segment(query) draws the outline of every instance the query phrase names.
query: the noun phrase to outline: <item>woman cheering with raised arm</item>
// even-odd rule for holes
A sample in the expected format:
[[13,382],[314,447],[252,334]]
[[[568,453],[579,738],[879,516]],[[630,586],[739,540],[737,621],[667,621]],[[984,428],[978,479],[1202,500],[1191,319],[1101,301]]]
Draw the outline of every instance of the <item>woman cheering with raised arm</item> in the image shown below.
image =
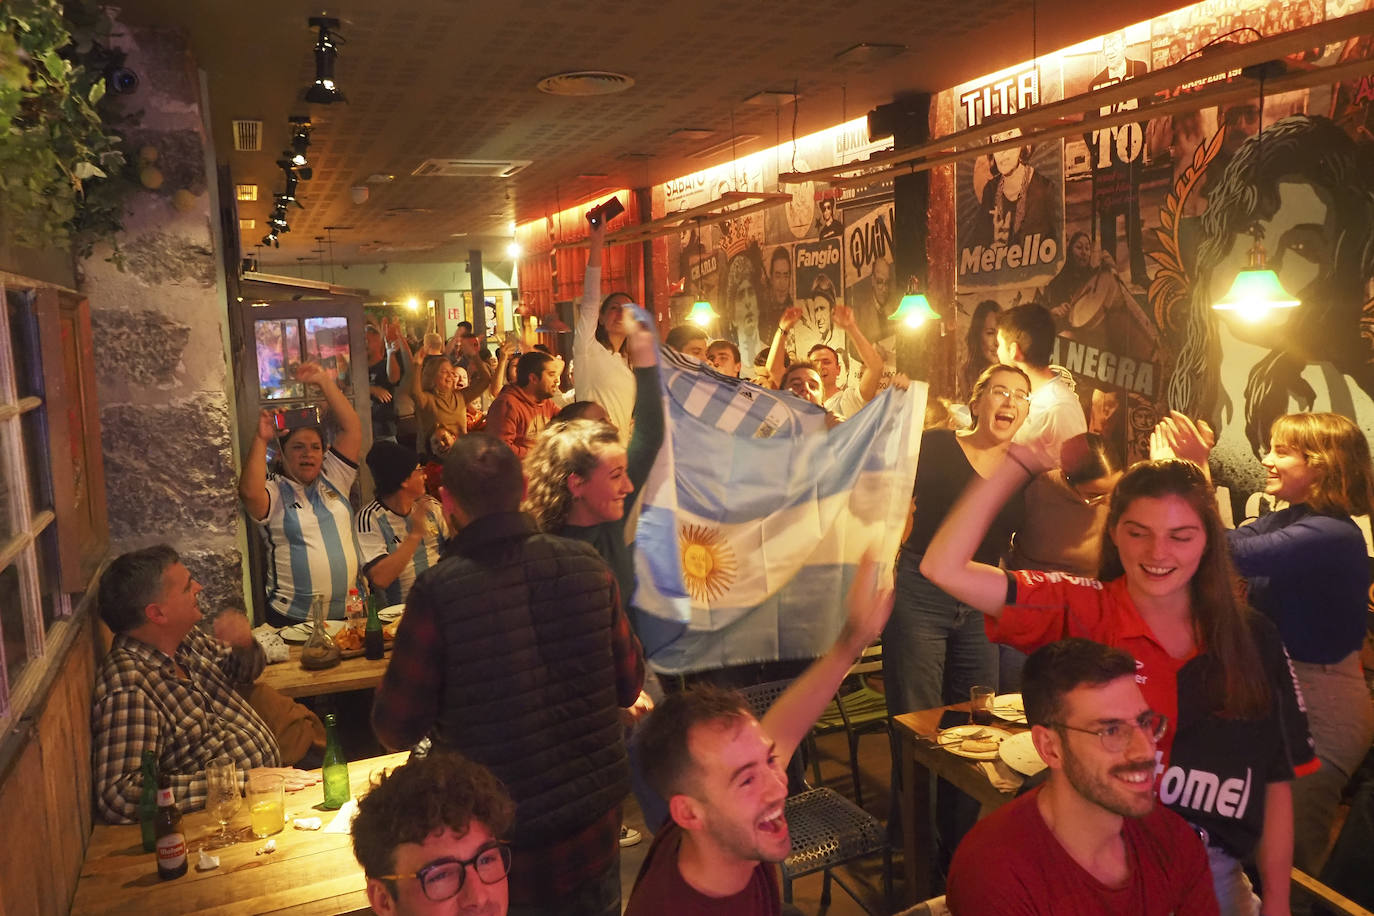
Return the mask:
[[[1303,695],[1321,769],[1294,783],[1295,865],[1312,875],[1319,874],[1330,843],[1330,829],[1343,789],[1369,749],[1374,733],[1374,710],[1359,658],[1366,628],[1370,572],[1366,539],[1352,516],[1369,515],[1374,507],[1374,469],[1366,436],[1348,417],[1332,413],[1300,413],[1279,417],[1272,425],[1263,464],[1267,472],[1265,493],[1289,505],[1227,532],[1235,567],[1247,580],[1249,601],[1276,624],[1289,654]],[[1176,413],[1160,422],[1152,439],[1152,453],[1176,453],[1205,466],[1214,439],[1208,426]]]
[[[1211,486],[1197,464],[1181,460],[1142,461],[1127,471],[1113,492],[1102,542],[1099,580],[1036,570],[1008,572],[972,560],[977,543],[1006,498],[1039,469],[1028,449],[1013,444],[1009,458],[988,480],[976,480],[951,511],[924,555],[921,571],[944,590],[985,613],[989,637],[1027,652],[1068,635],[1088,638],[1132,652],[1137,664],[1137,680],[1150,707],[1168,717],[1170,724],[1160,744],[1159,798],[1204,835],[1222,914],[1287,914],[1293,835],[1291,779],[1317,767],[1298,695],[1278,633],[1266,619],[1241,603],[1232,587],[1234,573]],[[1266,895],[1261,905],[1255,898],[1239,864],[1254,853]],[[1067,747],[1096,737],[1066,732]]]

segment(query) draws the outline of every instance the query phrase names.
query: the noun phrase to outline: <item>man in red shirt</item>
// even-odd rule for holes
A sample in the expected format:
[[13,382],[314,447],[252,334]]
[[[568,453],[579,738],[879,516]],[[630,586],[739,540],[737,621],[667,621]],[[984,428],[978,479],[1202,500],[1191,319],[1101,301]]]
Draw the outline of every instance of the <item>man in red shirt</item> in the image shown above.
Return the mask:
[[507,443],[519,458],[524,458],[557,409],[552,399],[559,394],[559,379],[562,369],[562,362],[549,354],[538,351],[532,351],[521,356],[516,369],[516,384],[504,386],[488,411],[485,432]]
[[[1155,801],[1156,744],[1168,721],[1149,707],[1135,681],[1135,660],[1126,652],[1084,639],[1071,638],[1042,647],[1029,658],[1024,669],[1023,695],[1036,749],[1051,771],[1047,782],[981,820],[956,849],[949,873],[947,903],[956,916],[1055,914],[1059,916],[1099,916],[1104,913],[1128,913],[1140,916],[1212,916],[1219,912],[1203,843],[1183,819]],[[989,867],[996,869],[997,880],[987,880]]]
[[891,609],[891,591],[877,589],[873,562],[867,558],[861,564],[848,594],[849,617],[830,651],[810,665],[772,705],[760,722],[753,717],[739,693],[701,686],[667,697],[643,724],[637,742],[645,779],[668,803],[670,820],[656,835],[638,876],[624,916],[698,916],[778,916],[781,910],[776,864],[790,854],[790,837],[784,812],[788,789],[786,763],[823,710],[856,658],[878,637]]

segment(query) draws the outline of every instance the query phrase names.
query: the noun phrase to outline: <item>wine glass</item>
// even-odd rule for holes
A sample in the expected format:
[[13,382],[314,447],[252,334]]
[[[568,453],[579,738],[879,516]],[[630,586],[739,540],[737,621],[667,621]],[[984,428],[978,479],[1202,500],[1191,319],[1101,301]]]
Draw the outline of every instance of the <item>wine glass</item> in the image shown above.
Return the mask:
[[235,841],[228,829],[228,823],[240,808],[241,800],[237,767],[229,756],[220,756],[208,763],[205,770],[207,786],[207,808],[220,824],[220,831],[207,844],[206,848],[215,849],[230,845]]

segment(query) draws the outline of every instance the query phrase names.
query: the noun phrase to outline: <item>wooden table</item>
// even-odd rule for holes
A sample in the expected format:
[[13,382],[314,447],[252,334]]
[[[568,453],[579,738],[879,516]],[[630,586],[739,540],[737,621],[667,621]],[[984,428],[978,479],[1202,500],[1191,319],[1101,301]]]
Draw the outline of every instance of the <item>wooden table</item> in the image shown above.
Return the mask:
[[[933,893],[933,872],[936,861],[932,816],[932,789],[935,776],[943,779],[981,803],[979,818],[1015,798],[1014,793],[996,790],[976,761],[951,753],[928,739],[938,731],[940,720],[946,711],[968,712],[968,702],[893,717],[900,745],[901,777],[901,809],[907,886],[913,902],[928,899]],[[1013,732],[1024,731],[1024,727],[998,722],[998,726]]]
[[286,696],[296,698],[364,689],[372,689],[379,686],[388,663],[388,658],[369,660],[361,656],[342,660],[337,666],[321,670],[306,670],[299,665],[303,646],[290,644],[288,661],[267,665],[257,681],[275,688]]
[[[293,817],[320,816],[327,827],[335,812],[313,810],[323,794],[320,784],[286,796],[286,829],[275,835],[277,850],[272,854],[255,855],[266,841],[247,834],[247,840],[211,852],[220,858],[220,867],[203,873],[195,869],[199,847],[220,828],[205,810],[184,814],[182,825],[188,841],[189,868],[185,876],[165,882],[158,879],[155,854],[143,852],[139,825],[97,825],[92,831],[71,914],[138,913],[142,916],[187,913],[237,915],[251,913],[329,914],[369,912],[363,872],[353,855],[350,835],[296,830],[290,825]],[[354,799],[365,793],[375,770],[405,763],[408,751],[349,762],[351,788]],[[231,830],[247,828],[249,817],[246,801],[231,823]]]

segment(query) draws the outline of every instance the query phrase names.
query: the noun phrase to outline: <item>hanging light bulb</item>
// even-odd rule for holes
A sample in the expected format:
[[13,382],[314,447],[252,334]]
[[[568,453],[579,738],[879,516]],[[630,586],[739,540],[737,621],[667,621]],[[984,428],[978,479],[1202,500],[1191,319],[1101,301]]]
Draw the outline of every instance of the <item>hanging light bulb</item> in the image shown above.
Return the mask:
[[1250,228],[1254,242],[1248,253],[1249,263],[1247,267],[1238,272],[1229,290],[1224,296],[1213,303],[1213,309],[1220,311],[1233,311],[1246,320],[1257,321],[1267,317],[1273,308],[1295,308],[1302,303],[1285,290],[1275,272],[1266,266],[1266,253],[1262,241],[1263,229],[1258,223]]
[[916,277],[912,277],[909,284],[908,291],[899,302],[894,312],[888,316],[889,320],[901,322],[910,328],[918,328],[927,320],[933,319],[938,320],[941,316],[935,312],[924,293],[919,292],[919,282]]
[[694,303],[687,317],[687,321],[691,322],[703,327],[708,326],[717,316],[710,302],[703,297]]
[[[1266,252],[1262,242],[1263,226],[1257,222],[1249,228],[1254,242],[1248,253],[1249,265],[1237,273],[1227,293],[1213,304],[1213,310],[1234,312],[1247,321],[1258,321],[1268,317],[1272,309],[1297,307],[1302,303],[1283,287],[1276,273],[1266,265]],[[1264,83],[1267,75],[1284,72],[1282,62],[1269,61],[1244,69],[1243,74],[1259,80],[1259,128],[1256,138],[1256,169],[1263,166],[1263,149]]]

